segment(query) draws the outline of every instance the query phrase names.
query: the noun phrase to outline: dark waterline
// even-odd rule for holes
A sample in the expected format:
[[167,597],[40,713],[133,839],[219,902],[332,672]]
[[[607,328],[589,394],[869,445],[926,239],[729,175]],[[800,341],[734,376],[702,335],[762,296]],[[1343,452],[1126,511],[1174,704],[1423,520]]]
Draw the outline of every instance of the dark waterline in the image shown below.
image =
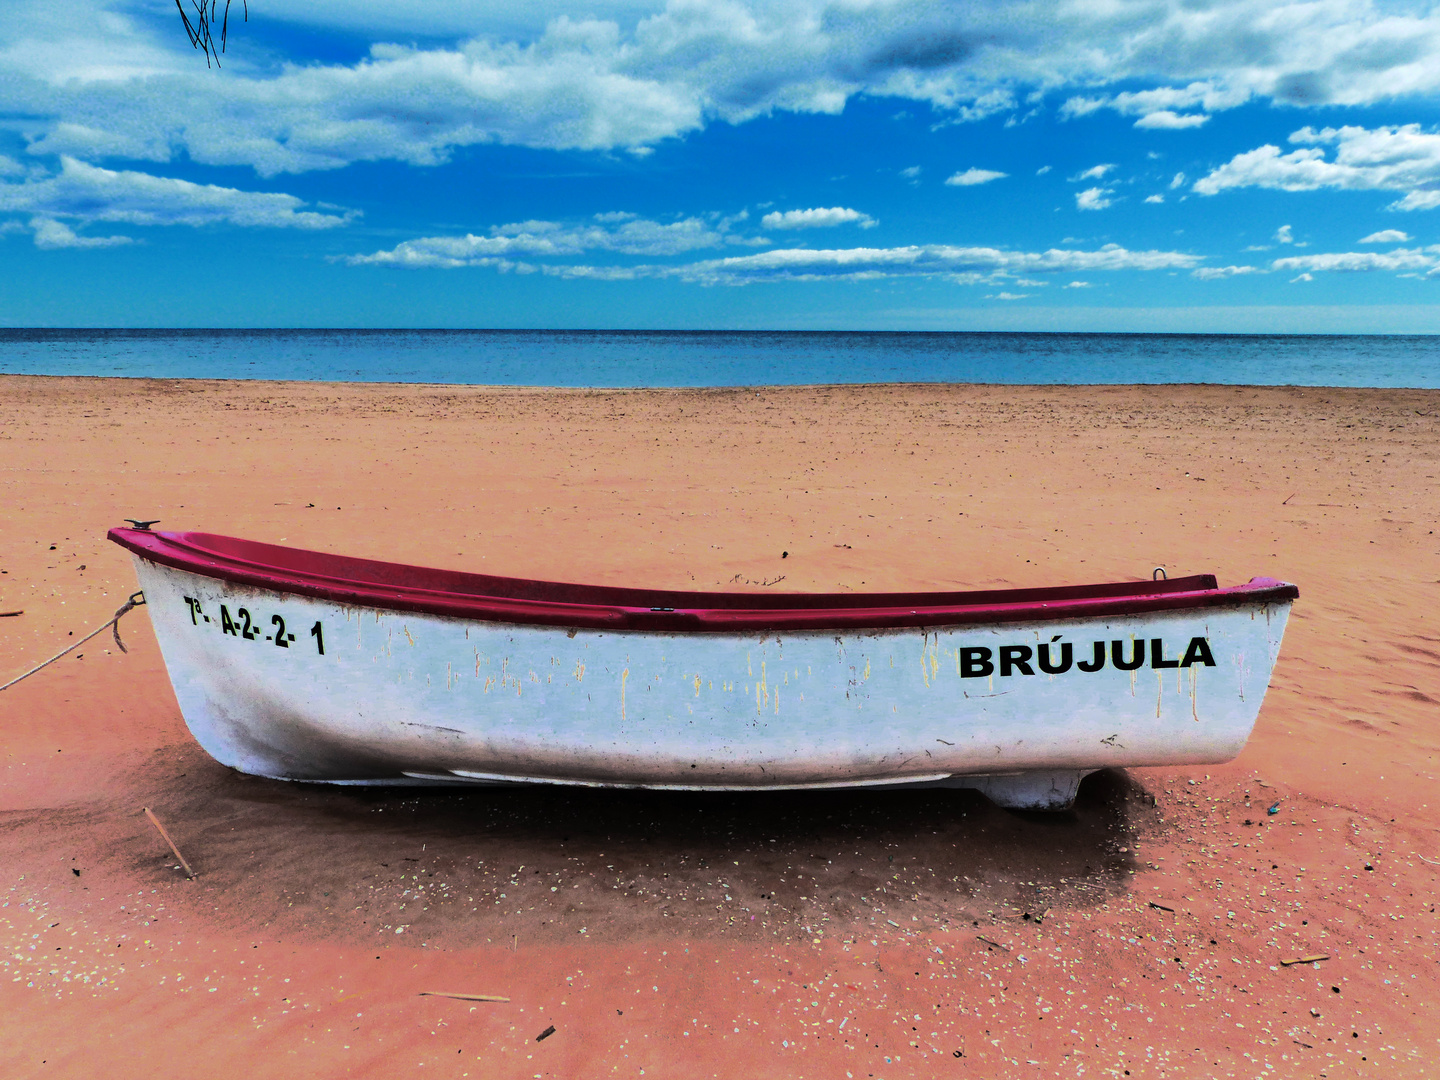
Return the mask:
[[965,332],[359,330],[58,330],[0,329],[0,374],[425,383],[612,388],[889,383],[1112,384],[1216,383],[1221,384],[1440,388],[1440,335],[1246,335]]

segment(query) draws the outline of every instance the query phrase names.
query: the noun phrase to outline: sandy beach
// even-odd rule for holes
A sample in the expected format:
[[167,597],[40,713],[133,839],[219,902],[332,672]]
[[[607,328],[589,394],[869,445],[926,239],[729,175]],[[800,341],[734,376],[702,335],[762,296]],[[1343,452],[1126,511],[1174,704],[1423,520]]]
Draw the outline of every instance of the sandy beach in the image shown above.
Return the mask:
[[[687,796],[630,792],[335,790],[247,778],[215,764],[188,737],[142,608],[121,622],[127,655],[106,636],[0,696],[0,1073],[7,1077],[292,1076],[889,1078],[918,1076],[1429,1077],[1440,1045],[1440,958],[1435,906],[1440,860],[1440,391],[1192,386],[1116,387],[874,386],[696,391],[590,391],[0,376],[0,613],[0,671],[2,683],[105,621],[136,587],[128,555],[104,539],[126,517],[359,556],[525,577],[679,588],[908,590],[1065,584],[1213,571],[1224,585],[1270,574],[1302,591],[1253,738],[1236,762],[1187,770],[1139,769],[1090,777],[1072,814],[1007,813],[969,791]],[[140,810],[150,806],[199,874],[188,881]],[[421,996],[436,991],[507,996],[508,1003]]]

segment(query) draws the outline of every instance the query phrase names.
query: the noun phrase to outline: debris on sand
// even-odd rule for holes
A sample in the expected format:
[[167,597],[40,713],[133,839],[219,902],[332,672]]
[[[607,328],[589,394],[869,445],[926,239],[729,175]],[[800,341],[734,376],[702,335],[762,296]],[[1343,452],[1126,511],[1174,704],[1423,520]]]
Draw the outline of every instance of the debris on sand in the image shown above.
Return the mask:
[[183,856],[165,828],[149,808],[145,807],[143,812],[165,840],[181,865],[188,878],[193,879],[197,876]]
[[512,1000],[506,996],[472,993],[433,991],[420,991],[417,996],[433,996],[465,1001],[508,1003]]

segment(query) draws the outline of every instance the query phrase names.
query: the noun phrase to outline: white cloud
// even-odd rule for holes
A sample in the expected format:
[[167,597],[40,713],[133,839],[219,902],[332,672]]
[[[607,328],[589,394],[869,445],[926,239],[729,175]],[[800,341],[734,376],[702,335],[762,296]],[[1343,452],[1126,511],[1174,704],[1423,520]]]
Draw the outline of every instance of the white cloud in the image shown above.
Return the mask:
[[1078,96],[1067,99],[1062,105],[1059,112],[1060,119],[1065,120],[1079,118],[1090,115],[1106,107],[1109,99],[1105,97],[1093,98],[1082,96]]
[[127,245],[134,242],[132,238],[121,235],[102,237],[91,237],[79,236],[67,225],[52,218],[39,217],[31,220],[30,224],[34,231],[34,242],[37,247],[43,249],[96,248]]
[[496,253],[508,250],[513,246],[506,240],[469,234],[462,237],[425,237],[404,241],[391,250],[378,251],[368,255],[351,255],[342,260],[351,265],[387,265],[413,269],[424,268],[450,268],[509,265],[511,261]]
[[1178,114],[1169,110],[1160,110],[1143,116],[1135,122],[1134,127],[1142,129],[1161,130],[1179,130],[1200,127],[1211,118],[1206,114]]
[[[168,160],[179,149],[203,164],[248,164],[263,175],[340,167],[358,160],[396,159],[419,165],[439,163],[456,147],[496,142],[557,149],[640,149],[701,127],[708,112],[704,89],[676,70],[644,71],[634,43],[625,44],[614,23],[561,18],[529,45],[482,39],[433,48],[376,43],[357,64],[288,65],[276,71],[248,70],[237,61],[220,77],[201,68],[147,78],[62,84],[40,80],[19,86],[20,107],[61,114],[62,119],[31,147],[33,152]],[[793,105],[809,111],[828,111],[821,86],[797,94]],[[754,113],[743,106],[728,111],[739,120]],[[699,42],[676,43],[692,50]]]
[[1399,248],[1389,252],[1353,252],[1317,254],[1276,259],[1272,263],[1272,269],[1279,271],[1312,271],[1316,272],[1335,271],[1343,272],[1428,270],[1440,265],[1440,244],[1425,249],[1415,248],[1411,249]]
[[[491,0],[451,0],[439,5],[430,0],[285,0],[285,17],[299,24],[345,30],[357,35],[392,39],[395,35],[455,39],[475,35],[478,26],[489,26],[498,37],[520,39],[536,36],[554,19],[578,7],[572,0],[528,0],[524,3],[499,4]],[[611,17],[632,20],[664,10],[664,0],[596,0],[583,6]],[[230,48],[237,51],[236,38],[232,38]]]
[[1200,280],[1217,280],[1259,272],[1256,267],[1232,265],[1224,267],[1206,267],[1198,268],[1192,271],[1192,276]]
[[915,180],[920,176],[922,169],[920,166],[913,166],[900,170],[900,175],[908,179]]
[[1113,194],[1112,190],[1099,187],[1092,187],[1076,194],[1076,205],[1079,210],[1102,210],[1112,206],[1113,200],[1109,197]]
[[1279,227],[1276,231],[1272,239],[1274,243],[1281,244],[1290,244],[1294,243],[1291,225],[1287,224]]
[[1402,243],[1407,242],[1412,239],[1406,232],[1396,229],[1387,229],[1372,233],[1360,239],[1358,243]]
[[1052,171],[1052,165],[1045,165],[1036,170],[1036,176],[1042,176]]
[[996,294],[987,294],[984,299],[996,299],[1004,301],[1010,301],[1019,300],[1027,298],[1030,294],[1021,293],[1019,294],[1003,291]]
[[1410,191],[1404,198],[1390,205],[1388,209],[1404,211],[1433,209],[1440,205],[1440,189]]
[[1144,202],[1151,204],[1162,204],[1165,202],[1165,198],[1163,194],[1153,194],[1146,197]]
[[0,212],[32,216],[36,244],[44,248],[112,246],[131,242],[131,237],[82,237],[57,219],[68,219],[77,223],[116,222],[145,226],[183,225],[200,226],[225,224],[246,227],[270,227],[315,230],[343,226],[353,218],[353,212],[331,213],[304,209],[304,201],[284,193],[250,192],[130,171],[106,170],[65,156],[57,175],[31,171],[21,182],[0,182]]
[[1314,279],[1310,273],[1303,273],[1292,279],[1291,278],[1289,283],[1308,282],[1312,282]]
[[126,80],[176,72],[186,66],[188,44],[182,36],[178,43],[160,30],[150,18],[151,12],[135,12],[134,5],[106,0],[71,0],[66,11],[45,0],[7,0],[4,20],[0,22],[0,68],[16,75],[49,81],[53,85]]
[[[348,264],[423,268],[489,267],[504,272],[540,272],[557,277],[614,280],[673,278],[708,285],[737,285],[766,281],[861,280],[902,277],[944,278],[959,283],[1042,285],[1026,275],[1061,273],[1193,269],[1201,257],[1174,251],[1131,251],[1110,243],[1097,250],[1051,249],[1041,252],[931,244],[892,248],[782,249],[684,264],[600,266],[528,262],[524,260],[571,256],[584,249],[628,254],[649,254],[635,246],[623,247],[603,230],[588,226],[570,227],[538,221],[490,229],[489,235],[420,238],[404,242],[393,249],[343,258]],[[666,228],[640,219],[626,225]]]
[[[1389,205],[1396,210],[1429,209],[1440,204],[1440,134],[1423,131],[1418,124],[1368,129],[1356,126],[1315,130],[1308,126],[1290,134],[1289,141],[1302,147],[1284,155],[1278,146],[1267,145],[1239,154],[1195,183],[1194,191],[1210,196],[1232,188],[1259,187],[1289,191],[1310,191],[1319,189],[1408,191],[1406,197]],[[1324,146],[1335,147],[1334,160],[1326,160]]]
[[345,225],[350,216],[301,209],[306,203],[289,194],[250,192],[130,171],[112,171],[64,157],[58,174],[0,185],[0,212],[35,213],[84,221],[112,221],[143,225],[202,225],[222,223],[245,226],[323,229]]
[[997,275],[1135,270],[1190,269],[1199,263],[1200,257],[1185,253],[1160,251],[1132,251],[1110,244],[1094,251],[1052,249],[1042,252],[1024,252],[984,247],[962,247],[946,245],[920,245],[892,248],[862,248],[827,250],[779,249],[753,255],[710,260],[681,267],[665,268],[663,274],[709,284],[741,284],[752,281],[780,280],[865,279],[885,277],[943,277],[966,282],[994,281]]
[[[1209,119],[1208,111],[1231,108],[1244,103],[1254,91],[1250,88],[1215,79],[1210,79],[1183,86],[1160,86],[1148,90],[1124,92],[1111,96],[1070,98],[1061,106],[1060,115],[1062,119],[1073,119],[1089,115],[1103,109],[1111,109],[1123,115],[1139,117],[1134,126],[1138,128],[1176,130],[1203,126]],[[1196,108],[1207,110],[1199,113],[1176,111]]]
[[1103,179],[1107,173],[1116,168],[1116,165],[1112,163],[1103,163],[1092,167],[1083,171],[1071,178],[1071,182],[1076,182],[1091,179]]
[[[205,70],[161,5],[128,0],[10,0],[0,24],[0,74],[9,114],[34,118],[38,152],[167,161],[179,153],[205,164],[249,165],[267,176],[383,158],[430,165],[462,146],[502,143],[557,149],[641,150],[720,121],[737,123],[778,110],[835,114],[860,93],[923,102],[961,122],[1017,109],[1038,94],[1085,90],[1060,108],[1070,118],[1108,108],[1152,126],[1202,123],[1204,115],[1258,98],[1286,106],[1361,105],[1432,95],[1440,88],[1440,10],[1360,0],[1214,0],[1190,5],[1158,0],[1105,3],[954,4],[936,0],[841,4],[830,0],[594,0],[579,19],[559,0],[516,6],[465,0],[440,5],[413,0],[292,0],[284,17],[317,40],[337,27],[373,44],[361,60],[280,63],[257,34],[235,33],[222,77]],[[1112,94],[1107,86],[1142,87]]]
[[945,184],[951,186],[972,186],[979,185],[1007,177],[1008,173],[972,167],[963,172],[956,172],[945,180]]
[[1062,287],[1066,289],[1082,289],[1092,287],[1089,282],[1081,281],[1072,281]]
[[440,236],[406,240],[392,249],[342,258],[351,265],[386,265],[410,268],[456,268],[468,266],[488,266],[509,269],[519,267],[518,258],[572,257],[592,250],[651,257],[675,255],[698,249],[721,246],[727,241],[728,220],[713,224],[696,216],[665,224],[627,214],[595,215],[617,225],[608,229],[604,224],[566,225],[545,221],[528,221],[491,227],[488,235]]
[[762,218],[761,223],[764,228],[778,230],[788,230],[836,226],[849,223],[856,223],[862,228],[872,228],[879,223],[866,214],[850,208],[832,207],[768,213]]
[[1185,183],[1186,175],[1184,172],[1177,172],[1168,186],[1172,190],[1178,189]]

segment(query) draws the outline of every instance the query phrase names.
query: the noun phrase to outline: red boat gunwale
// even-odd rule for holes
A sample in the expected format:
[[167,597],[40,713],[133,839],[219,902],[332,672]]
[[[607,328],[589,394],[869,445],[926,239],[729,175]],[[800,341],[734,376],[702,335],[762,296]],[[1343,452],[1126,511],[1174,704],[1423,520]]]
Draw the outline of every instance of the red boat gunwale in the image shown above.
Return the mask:
[[902,628],[1043,621],[1294,601],[1299,595],[1297,586],[1264,576],[1243,585],[1221,589],[1209,573],[1167,580],[973,592],[823,594],[686,592],[548,582],[459,572],[341,556],[198,532],[166,532],[114,527],[108,538],[145,560],[227,582],[350,605],[504,623],[637,631],[734,633],[739,632]]

